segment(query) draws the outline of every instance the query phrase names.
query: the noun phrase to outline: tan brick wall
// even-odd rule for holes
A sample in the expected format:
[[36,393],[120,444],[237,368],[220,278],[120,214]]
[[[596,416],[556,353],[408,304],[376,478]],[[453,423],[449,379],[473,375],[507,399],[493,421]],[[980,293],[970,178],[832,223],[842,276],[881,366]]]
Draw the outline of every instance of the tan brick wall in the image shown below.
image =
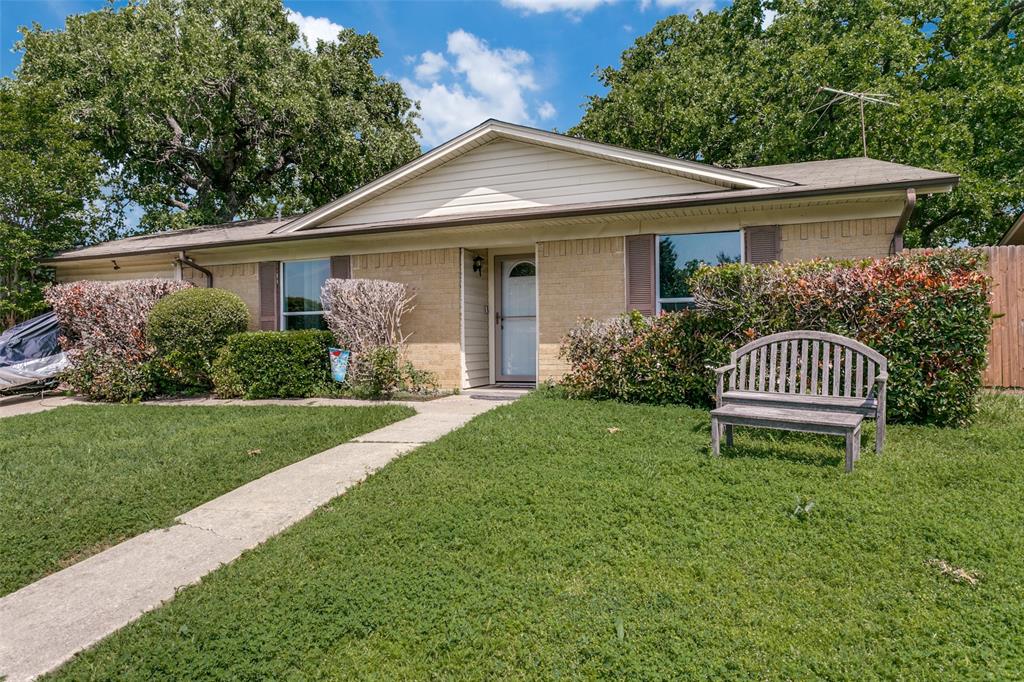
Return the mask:
[[539,299],[538,319],[539,331],[539,380],[558,379],[568,366],[558,358],[559,344],[566,333],[582,317],[601,319],[618,315],[625,311],[624,239],[620,237],[541,242],[537,244]]
[[402,320],[403,332],[411,335],[408,342],[408,358],[417,368],[435,372],[443,388],[453,389],[461,386],[460,323],[460,249],[450,248],[352,256],[352,273],[355,278],[380,279],[404,283],[415,292],[415,309]]
[[[248,305],[250,316],[249,327],[252,331],[258,328],[259,310],[259,297],[257,263],[243,263],[239,264],[205,266],[213,275],[213,287],[230,291],[238,295]],[[206,286],[206,276],[202,273],[191,268],[184,267],[182,271],[183,279],[190,281],[197,286]]]
[[866,219],[787,225],[782,226],[781,241],[781,257],[783,261],[793,261],[827,257],[852,259],[882,257],[888,255],[898,217]]

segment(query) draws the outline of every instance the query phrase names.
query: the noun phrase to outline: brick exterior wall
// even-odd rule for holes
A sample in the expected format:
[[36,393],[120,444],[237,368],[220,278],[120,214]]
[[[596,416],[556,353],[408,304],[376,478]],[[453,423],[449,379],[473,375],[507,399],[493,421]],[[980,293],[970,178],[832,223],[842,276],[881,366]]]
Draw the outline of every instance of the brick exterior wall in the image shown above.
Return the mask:
[[615,316],[625,311],[625,284],[624,239],[619,237],[542,242],[537,244],[539,301],[538,315],[539,335],[539,381],[559,378],[566,368],[566,364],[557,357],[560,341],[582,316],[601,319]]
[[353,278],[380,279],[404,283],[416,293],[415,309],[402,320],[403,332],[411,335],[408,341],[408,359],[419,369],[434,372],[443,388],[452,389],[461,387],[460,268],[460,249],[450,248],[352,256],[352,274]]
[[882,257],[887,256],[898,218],[886,218],[868,219],[783,225],[781,235],[781,259],[785,262],[825,257],[854,259]]
[[[258,330],[259,314],[259,291],[258,286],[257,263],[243,263],[239,264],[204,266],[212,272],[214,287],[236,293],[246,304],[250,312],[249,330]],[[200,287],[206,286],[206,276],[202,273],[191,268],[183,267],[182,272],[183,279],[187,280]]]

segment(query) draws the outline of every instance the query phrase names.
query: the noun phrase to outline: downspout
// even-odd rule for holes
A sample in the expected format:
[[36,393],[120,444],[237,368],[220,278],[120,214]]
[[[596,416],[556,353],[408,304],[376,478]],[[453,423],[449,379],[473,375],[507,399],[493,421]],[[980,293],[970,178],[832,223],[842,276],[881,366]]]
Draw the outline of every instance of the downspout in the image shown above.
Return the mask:
[[916,205],[916,193],[914,188],[907,188],[904,207],[898,219],[893,237],[891,241],[889,251],[890,255],[895,255],[901,252],[904,248],[903,241],[903,232],[913,212]]
[[204,274],[206,278],[206,284],[207,288],[213,288],[213,273],[209,270],[201,266],[186,255],[185,251],[180,251],[178,256],[175,262],[180,265],[183,265],[191,268]]

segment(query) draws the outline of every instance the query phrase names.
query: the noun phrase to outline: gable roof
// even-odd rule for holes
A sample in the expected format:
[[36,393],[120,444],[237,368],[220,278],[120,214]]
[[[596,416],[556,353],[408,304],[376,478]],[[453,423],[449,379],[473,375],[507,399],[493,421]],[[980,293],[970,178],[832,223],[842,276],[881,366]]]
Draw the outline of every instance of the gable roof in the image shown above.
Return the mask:
[[954,175],[938,171],[864,157],[848,158],[742,168],[736,169],[745,172],[756,172],[762,175],[788,181],[794,184],[820,187],[882,184],[891,182],[914,183],[949,182],[958,178]]
[[[958,175],[866,158],[838,159],[744,168],[732,170],[614,147],[496,121],[489,121],[373,182],[305,215],[227,223],[132,237],[59,253],[45,263],[54,263],[209,248],[349,235],[394,232],[409,230],[641,211],[834,196],[915,188],[918,195],[950,191],[959,181]],[[484,213],[433,216],[368,223],[311,228],[356,205],[351,197],[360,196],[364,202],[467,152],[504,137],[576,153],[676,175],[712,186],[713,190],[622,199],[602,199],[581,204],[539,206]],[[396,180],[404,171],[409,173],[405,180]]]
[[470,130],[422,155],[413,161],[342,197],[302,216],[279,228],[275,232],[285,233],[311,229],[482,146],[500,140],[506,140],[530,144],[667,174],[727,189],[766,189],[794,184],[790,181],[642,152],[490,119]]

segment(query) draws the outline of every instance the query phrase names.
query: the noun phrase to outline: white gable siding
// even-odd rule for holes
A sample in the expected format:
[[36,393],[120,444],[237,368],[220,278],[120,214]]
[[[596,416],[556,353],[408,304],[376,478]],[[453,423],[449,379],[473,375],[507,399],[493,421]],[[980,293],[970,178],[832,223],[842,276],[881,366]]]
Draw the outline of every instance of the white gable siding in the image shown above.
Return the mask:
[[526,143],[501,140],[484,145],[345,212],[324,224],[331,226],[387,222],[398,220],[513,210],[519,208],[554,206],[710,191],[721,191],[719,187],[668,174]]

